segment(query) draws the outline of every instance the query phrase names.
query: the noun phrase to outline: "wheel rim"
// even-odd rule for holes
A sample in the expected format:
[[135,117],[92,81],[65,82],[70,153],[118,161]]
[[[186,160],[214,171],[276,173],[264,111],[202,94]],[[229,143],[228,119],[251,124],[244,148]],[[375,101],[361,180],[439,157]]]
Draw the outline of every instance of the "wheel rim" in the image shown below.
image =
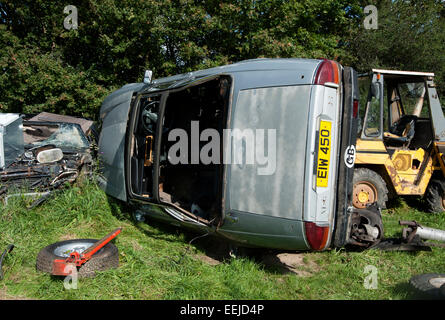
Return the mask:
[[[75,252],[82,253],[96,242],[95,240],[80,240],[78,241],[72,242],[61,245],[55,248],[53,252],[55,255],[66,258],[69,257],[72,252]],[[98,253],[102,251],[104,249],[103,248],[98,251]]]
[[445,284],[445,277],[435,277],[437,278],[433,278],[429,280],[429,283],[436,288],[440,288],[441,286]]
[[370,203],[376,202],[378,199],[378,195],[376,187],[374,185],[367,181],[361,181],[356,184],[355,185],[353,189],[353,203],[354,207],[362,209],[362,208],[366,208],[366,205]]

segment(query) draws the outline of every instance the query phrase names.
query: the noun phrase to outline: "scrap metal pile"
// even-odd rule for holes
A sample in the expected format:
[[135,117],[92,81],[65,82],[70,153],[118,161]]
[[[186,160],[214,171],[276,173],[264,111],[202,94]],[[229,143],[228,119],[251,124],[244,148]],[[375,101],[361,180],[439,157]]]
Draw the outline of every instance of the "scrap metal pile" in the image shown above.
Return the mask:
[[90,173],[93,167],[94,131],[93,122],[85,119],[46,113],[42,113],[31,118],[23,115],[13,114],[0,114],[0,196],[6,204],[9,198],[17,196],[31,196],[38,199],[30,206],[33,207],[39,204],[49,197],[54,191],[61,188],[67,183],[71,183],[75,181],[81,172]]

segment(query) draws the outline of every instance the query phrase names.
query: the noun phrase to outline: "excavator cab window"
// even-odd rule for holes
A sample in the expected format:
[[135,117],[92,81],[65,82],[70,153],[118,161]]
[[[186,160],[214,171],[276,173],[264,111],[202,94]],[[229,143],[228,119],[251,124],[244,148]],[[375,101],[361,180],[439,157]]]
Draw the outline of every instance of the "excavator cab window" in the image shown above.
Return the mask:
[[359,102],[359,110],[358,129],[357,133],[359,137],[363,128],[363,121],[365,117],[366,108],[368,99],[370,84],[371,84],[371,80],[370,75],[366,74],[364,75],[360,75],[358,78],[358,83],[360,95],[361,98]]
[[374,77],[370,84],[367,102],[366,107],[366,111],[364,121],[363,133],[366,137],[371,138],[380,138],[382,131],[382,122],[381,97],[383,93],[383,89],[381,83]]
[[424,98],[425,94],[425,82],[407,82],[404,78],[399,79],[389,79],[386,83],[387,94],[385,96],[385,115],[387,115],[384,121],[387,126],[384,133],[384,141],[387,146],[403,147],[412,149],[417,147],[411,145],[412,140],[416,135],[416,129],[420,117],[423,123],[429,124],[429,109]]
[[403,104],[403,113],[407,115],[415,115],[420,118],[429,118],[429,114],[428,99],[424,99],[425,95],[425,82],[419,82],[417,83],[399,83],[398,88],[399,94]]

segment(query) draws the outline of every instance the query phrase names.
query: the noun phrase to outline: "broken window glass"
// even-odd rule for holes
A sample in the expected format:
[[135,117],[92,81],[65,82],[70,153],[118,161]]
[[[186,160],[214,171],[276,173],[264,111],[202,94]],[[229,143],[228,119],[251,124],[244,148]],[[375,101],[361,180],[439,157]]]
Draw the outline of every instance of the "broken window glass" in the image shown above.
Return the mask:
[[40,123],[24,122],[24,139],[26,147],[37,147],[50,144],[63,149],[84,149],[89,147],[88,141],[81,129],[79,125],[70,123]]

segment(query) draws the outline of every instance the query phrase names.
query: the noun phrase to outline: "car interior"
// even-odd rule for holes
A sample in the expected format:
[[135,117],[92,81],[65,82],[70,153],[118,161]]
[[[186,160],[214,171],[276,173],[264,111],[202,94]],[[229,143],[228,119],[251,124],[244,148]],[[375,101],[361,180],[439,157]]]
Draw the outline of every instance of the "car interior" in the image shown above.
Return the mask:
[[[153,171],[157,160],[159,164],[158,188],[160,201],[171,204],[209,222],[215,221],[222,209],[222,183],[223,177],[222,154],[222,145],[223,129],[225,128],[229,101],[231,81],[230,77],[219,76],[219,77],[204,81],[178,89],[174,89],[163,93],[168,95],[165,100],[165,107],[161,105],[161,94],[153,96],[144,96],[140,99],[135,128],[130,147],[131,161],[131,187],[134,194],[150,199],[153,199],[154,187]],[[161,132],[159,154],[156,155],[156,132]],[[203,131],[210,130],[218,135],[203,136]],[[201,156],[203,152],[213,162],[203,161]],[[161,107],[165,109],[161,123],[159,117]],[[158,128],[158,124],[162,124],[162,129]]]

